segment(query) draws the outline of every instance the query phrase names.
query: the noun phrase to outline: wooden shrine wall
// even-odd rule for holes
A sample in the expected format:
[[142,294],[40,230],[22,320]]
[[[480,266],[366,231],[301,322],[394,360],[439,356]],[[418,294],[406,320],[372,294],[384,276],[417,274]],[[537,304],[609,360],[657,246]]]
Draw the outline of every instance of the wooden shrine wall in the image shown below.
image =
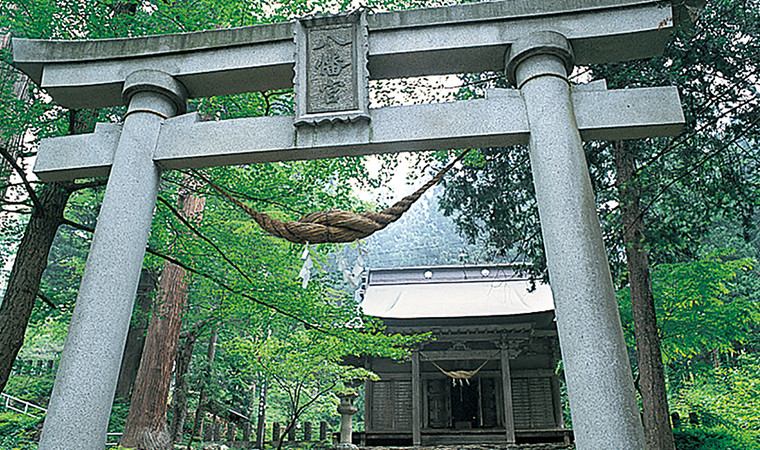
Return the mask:
[[[370,420],[367,424],[368,431],[412,432],[412,394],[411,379],[392,379],[368,383],[371,393],[367,396]],[[548,429],[558,427],[555,414],[554,396],[551,377],[537,377],[523,378],[517,377],[512,379],[513,415],[516,430]],[[422,407],[423,428],[451,428],[449,399],[451,386],[449,379],[431,380],[423,382],[424,399]],[[502,428],[504,422],[501,404],[502,390],[496,377],[484,376],[479,380],[483,404],[482,411],[482,428]]]
[[412,432],[412,389],[411,380],[397,380],[374,381],[370,383],[371,393],[371,405],[367,406],[371,408],[371,429],[381,431]]
[[540,378],[512,378],[512,392],[514,415],[515,430],[545,429],[558,427],[555,419],[551,377],[542,377]]

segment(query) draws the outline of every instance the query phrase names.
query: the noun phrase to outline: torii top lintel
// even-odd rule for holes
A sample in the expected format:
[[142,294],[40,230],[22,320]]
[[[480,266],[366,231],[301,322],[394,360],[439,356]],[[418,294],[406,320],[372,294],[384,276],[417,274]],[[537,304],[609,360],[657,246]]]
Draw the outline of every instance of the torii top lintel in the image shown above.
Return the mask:
[[[511,0],[373,14],[367,16],[369,35],[368,71],[371,79],[504,70],[505,55],[511,44],[521,35],[540,29],[559,32],[572,43],[576,64],[610,62],[652,57],[661,53],[672,25],[672,11],[655,0]],[[293,37],[294,22],[211,31],[118,39],[66,41],[13,39],[14,64],[50,93],[59,104],[76,108],[121,105],[123,80],[132,72],[143,69],[157,69],[172,75],[186,87],[191,98],[195,98],[293,87],[295,57]]]

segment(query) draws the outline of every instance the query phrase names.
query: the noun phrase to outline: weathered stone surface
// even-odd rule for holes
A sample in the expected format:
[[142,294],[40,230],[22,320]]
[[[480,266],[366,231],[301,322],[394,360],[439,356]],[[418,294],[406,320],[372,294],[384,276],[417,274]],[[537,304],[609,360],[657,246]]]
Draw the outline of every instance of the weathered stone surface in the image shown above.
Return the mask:
[[158,191],[160,172],[153,162],[153,153],[163,119],[177,112],[176,103],[158,92],[142,89],[131,93],[130,104],[113,161],[114,172],[109,178],[67,336],[38,448],[46,450],[65,450],[77,448],[95,449],[104,447],[109,418],[134,301]]
[[518,86],[525,101],[530,129],[530,159],[544,245],[555,305],[557,325],[576,442],[579,448],[590,450],[610,449],[645,450],[644,436],[616,299],[582,142],[576,123],[566,67],[572,67],[572,50],[563,36],[552,32],[537,32],[526,36],[513,49],[509,56],[510,80]]
[[367,68],[368,36],[366,14],[362,13],[302,19],[296,23],[294,40],[296,50],[294,87],[296,115],[295,125],[312,124],[340,121],[344,122],[362,119],[369,119],[368,73]]
[[[188,114],[170,119],[163,125],[155,155],[156,161],[165,169],[196,168],[221,165],[322,158],[349,155],[355,156],[400,151],[469,148],[526,144],[529,135],[524,103],[516,90],[508,89],[488,90],[486,99],[458,102],[376,109],[370,110],[371,124],[335,124],[326,130],[319,127],[293,127],[294,116],[257,117],[200,123],[196,114]],[[680,132],[683,120],[677,89],[670,87],[607,91],[601,83],[593,86],[579,86],[572,93],[576,121],[583,139],[632,139],[647,136],[670,136]],[[37,176],[46,181],[70,180],[83,177],[106,176],[109,172],[120,129],[117,125],[99,124],[94,134],[43,139],[34,169]]]
[[358,63],[355,59],[354,44],[354,28],[352,24],[319,28],[310,32],[308,42],[307,61],[307,95],[306,104],[308,113],[317,113],[343,111],[354,109],[358,106],[355,80]]
[[[651,57],[661,53],[672,27],[672,11],[655,0],[557,0],[549,2],[536,2],[532,0],[509,0],[368,15],[369,35],[368,69],[371,79],[504,70],[504,55],[511,44],[520,36],[540,28],[560,32],[571,41],[578,64],[618,61]],[[13,39],[14,63],[49,92],[60,105],[77,108],[121,105],[121,87],[125,75],[140,69],[155,69],[171,74],[188,89],[191,98],[288,88],[293,86],[293,68],[295,63],[292,22],[233,29],[125,39],[66,41]]]
[[338,412],[341,416],[340,429],[340,443],[338,447],[340,449],[351,449],[355,447],[352,443],[352,417],[358,410],[353,403],[358,396],[359,395],[353,392],[339,394],[337,395],[340,400],[340,403],[337,409]]

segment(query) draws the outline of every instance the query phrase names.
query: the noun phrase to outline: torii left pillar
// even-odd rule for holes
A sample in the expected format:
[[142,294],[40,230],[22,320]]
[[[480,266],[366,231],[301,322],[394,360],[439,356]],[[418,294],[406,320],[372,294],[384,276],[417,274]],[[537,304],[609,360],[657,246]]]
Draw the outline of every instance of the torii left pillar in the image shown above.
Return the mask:
[[153,70],[138,70],[126,77],[122,94],[128,107],[78,295],[38,448],[48,450],[96,449],[104,448],[109,417],[122,357],[159,186],[160,170],[152,160],[160,129],[165,119],[185,112],[187,95],[184,86],[166,73]]

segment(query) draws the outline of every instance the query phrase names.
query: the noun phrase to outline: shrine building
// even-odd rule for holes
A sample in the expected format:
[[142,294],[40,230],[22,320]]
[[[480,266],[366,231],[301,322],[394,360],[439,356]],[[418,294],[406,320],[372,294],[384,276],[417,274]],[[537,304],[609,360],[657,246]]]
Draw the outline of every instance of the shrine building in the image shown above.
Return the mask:
[[409,334],[431,332],[435,338],[417,345],[408,361],[399,362],[386,358],[365,358],[357,362],[381,376],[379,381],[367,381],[365,385],[365,432],[355,437],[366,445],[446,445],[494,443],[568,442],[572,434],[564,425],[556,367],[560,356],[551,289],[548,285],[533,281],[516,272],[510,264],[380,269],[369,269],[361,289],[362,309],[366,315],[382,319],[389,333]]

